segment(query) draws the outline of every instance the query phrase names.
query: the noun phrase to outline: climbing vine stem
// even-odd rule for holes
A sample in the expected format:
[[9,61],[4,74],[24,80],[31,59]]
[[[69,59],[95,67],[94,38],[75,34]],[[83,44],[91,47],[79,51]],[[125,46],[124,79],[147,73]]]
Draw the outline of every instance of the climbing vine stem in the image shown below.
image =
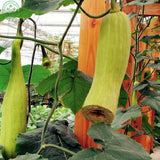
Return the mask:
[[[52,116],[55,110],[60,102],[59,95],[58,97],[59,85],[62,75],[63,69],[63,60],[62,45],[65,38],[68,32],[68,31],[72,24],[76,15],[77,15],[78,11],[81,6],[81,5],[83,2],[83,0],[81,0],[77,6],[77,7],[67,27],[58,45],[59,53],[60,61],[59,66],[59,70],[56,81],[55,86],[54,99],[54,103],[52,107],[51,111],[48,116],[43,128],[41,136],[41,146],[38,152],[39,153],[40,153],[42,149],[43,151],[44,145],[45,147],[48,146],[52,146],[50,145],[54,146],[51,144],[45,144],[44,140],[45,136],[45,133],[47,129],[47,127]],[[57,147],[61,150],[64,151],[64,148],[63,147],[55,146]]]
[[55,43],[51,41],[41,40],[34,38],[23,36],[12,36],[0,35],[1,38],[14,39],[20,39],[34,41],[35,42],[44,44],[49,45],[53,45],[57,46],[57,43]]

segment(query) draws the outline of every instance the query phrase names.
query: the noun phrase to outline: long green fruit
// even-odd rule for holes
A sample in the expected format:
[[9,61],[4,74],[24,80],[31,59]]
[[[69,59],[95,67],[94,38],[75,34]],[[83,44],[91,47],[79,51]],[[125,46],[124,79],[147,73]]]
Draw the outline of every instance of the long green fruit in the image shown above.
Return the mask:
[[131,32],[130,21],[127,15],[115,8],[109,14],[105,16],[102,23],[98,42],[97,55],[96,63],[95,72],[92,85],[82,108],[82,112],[87,119],[93,122],[103,122],[110,123],[113,121],[117,108],[119,97],[120,90],[126,70],[128,62],[130,50],[131,38]]
[[15,150],[16,140],[19,133],[25,132],[27,121],[26,123],[27,113],[27,94],[24,79],[22,70],[21,66],[20,49],[21,40],[15,40],[12,45],[11,72],[9,81],[7,89],[3,100],[2,109],[2,115],[1,130],[0,143],[3,147],[3,151],[2,151],[5,158],[6,159],[12,158],[16,156]]

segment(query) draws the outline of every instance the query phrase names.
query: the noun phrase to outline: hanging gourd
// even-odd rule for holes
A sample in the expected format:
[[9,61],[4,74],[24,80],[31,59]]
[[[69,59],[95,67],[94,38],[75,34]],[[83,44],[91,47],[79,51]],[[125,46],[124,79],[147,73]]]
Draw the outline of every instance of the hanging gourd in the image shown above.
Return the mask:
[[13,42],[12,48],[11,63],[11,72],[8,85],[7,88],[3,101],[2,106],[2,118],[1,127],[0,144],[3,148],[2,153],[6,160],[7,159],[12,158],[16,156],[15,148],[16,144],[16,140],[18,135],[23,132],[25,132],[27,123],[27,95],[25,83],[21,65],[20,51],[20,47],[22,42],[19,38]]
[[113,121],[117,108],[119,97],[120,89],[125,75],[129,57],[131,40],[131,32],[130,21],[127,15],[116,8],[115,0],[111,0],[111,10],[109,14],[105,16],[101,25],[100,33],[98,42],[97,55],[96,63],[95,72],[92,85],[82,108],[82,111],[85,117],[92,122],[103,122],[110,123]]

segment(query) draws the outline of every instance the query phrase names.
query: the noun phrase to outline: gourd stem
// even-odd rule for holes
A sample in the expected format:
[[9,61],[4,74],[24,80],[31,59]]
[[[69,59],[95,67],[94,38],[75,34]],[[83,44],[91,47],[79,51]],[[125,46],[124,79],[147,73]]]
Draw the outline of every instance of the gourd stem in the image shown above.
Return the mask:
[[16,36],[22,36],[22,23],[24,22],[22,18],[20,18],[18,22],[17,32]]
[[111,10],[115,10],[117,8],[116,5],[116,0],[111,0]]
[[111,0],[111,9],[110,13],[113,13],[121,11],[117,8],[116,4],[116,0]]
[[[22,44],[22,40],[18,39],[17,40],[13,42],[12,48],[11,61],[11,68],[12,66],[11,70],[11,74],[16,71],[17,71],[15,68],[20,68],[21,64],[20,49]],[[19,19],[17,28],[17,32],[16,35],[18,36],[22,36],[22,33],[21,26],[23,22],[23,19]],[[13,69],[14,68],[14,71]]]

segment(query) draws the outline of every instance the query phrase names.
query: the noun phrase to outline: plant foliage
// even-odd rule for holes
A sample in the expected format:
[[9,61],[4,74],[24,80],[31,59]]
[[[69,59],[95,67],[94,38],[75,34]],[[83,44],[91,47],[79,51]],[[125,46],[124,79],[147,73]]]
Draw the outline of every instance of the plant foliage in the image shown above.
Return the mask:
[[119,133],[113,130],[111,127],[104,123],[96,123],[89,128],[88,135],[92,138],[94,139],[95,143],[96,143],[101,146],[102,146],[102,149],[98,149],[92,148],[86,149],[79,152],[74,156],[69,159],[70,160],[93,160],[98,160],[103,159],[103,160],[107,159],[112,160],[128,160],[128,158],[131,160],[147,160],[151,159],[144,149],[143,149],[141,145],[134,141],[130,139],[126,136]]

